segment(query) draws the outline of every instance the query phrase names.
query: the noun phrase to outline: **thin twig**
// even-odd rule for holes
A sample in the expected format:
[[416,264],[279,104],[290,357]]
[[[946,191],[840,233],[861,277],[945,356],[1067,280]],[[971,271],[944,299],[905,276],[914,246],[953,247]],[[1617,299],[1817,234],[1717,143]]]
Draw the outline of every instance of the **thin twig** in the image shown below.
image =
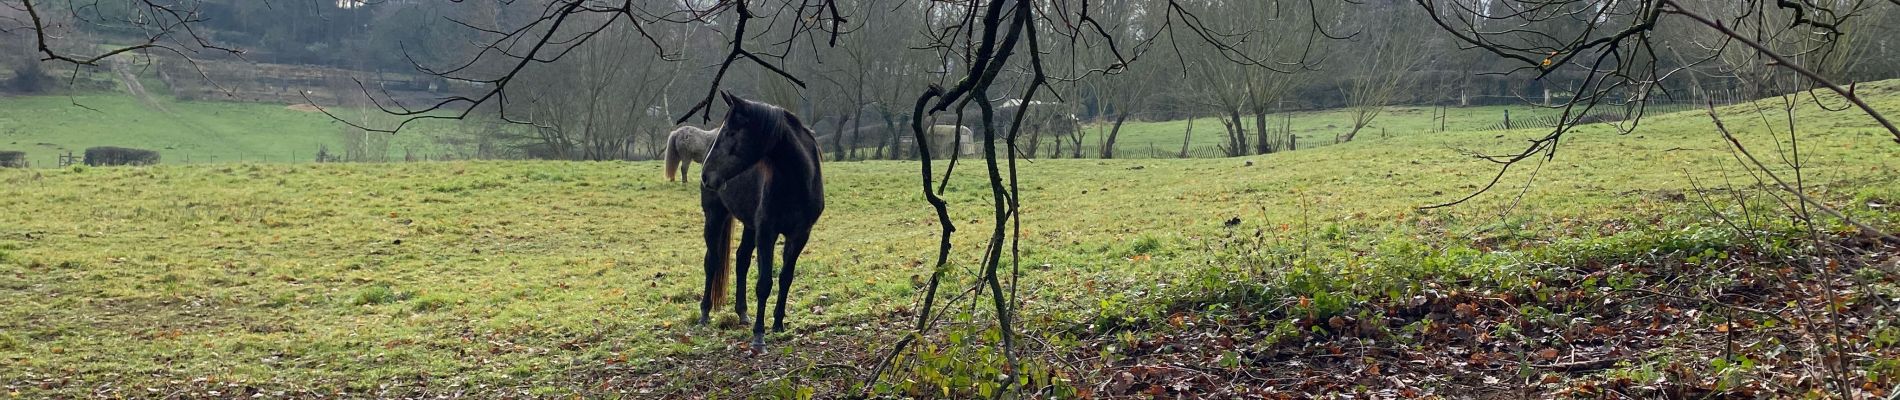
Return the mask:
[[1865,114],[1874,119],[1892,135],[1896,143],[1900,143],[1900,127],[1897,127],[1881,113],[1865,102],[1853,92],[1790,60],[1760,43],[1732,30],[1720,22],[1686,10],[1673,0],[1663,0],[1672,7],[1666,12],[1687,17],[1709,27],[1726,36],[1757,50],[1757,53],[1774,61],[1773,64],[1786,68],[1799,74],[1815,83],[1819,84],[1842,96],[1863,110]]
[[1814,199],[1786,182],[1761,162],[1752,154],[1744,146],[1725,126],[1711,104],[1708,113],[1714,122],[1717,129],[1727,141],[1761,172],[1775,182],[1778,187],[1793,195],[1801,201],[1843,221],[1855,226],[1864,234],[1894,243],[1900,243],[1900,238],[1853,219],[1819,201]]
[[1730,309],[1763,315],[1772,318],[1785,325],[1794,325],[1791,321],[1772,312],[1767,311],[1744,306],[1728,304],[1717,301],[1703,299],[1667,293],[1641,288],[1629,288],[1620,290],[1672,298],[1680,300],[1697,302],[1704,304],[1708,304]]

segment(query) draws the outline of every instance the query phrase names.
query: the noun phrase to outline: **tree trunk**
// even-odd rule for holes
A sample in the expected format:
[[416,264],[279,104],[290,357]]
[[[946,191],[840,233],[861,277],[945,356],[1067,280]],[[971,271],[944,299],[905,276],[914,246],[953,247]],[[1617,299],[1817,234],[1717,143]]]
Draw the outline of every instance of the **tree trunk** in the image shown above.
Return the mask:
[[[896,125],[892,115],[888,110],[881,110],[880,114],[886,126],[886,140],[879,140],[880,144],[876,151],[876,158],[894,160],[898,159],[896,146],[899,144]],[[890,150],[887,157],[886,150],[887,146]]]
[[1336,144],[1339,143],[1344,143],[1352,141],[1360,130],[1362,130],[1365,125],[1355,123],[1351,130],[1336,140]]
[[[858,159],[858,144],[862,142],[859,137],[862,132],[862,118],[852,118],[852,127],[850,131],[851,136],[850,141],[853,145],[850,150],[848,156],[851,159]],[[858,105],[854,106],[853,117],[861,116],[862,104],[861,101]]]
[[1187,120],[1187,125],[1184,134],[1183,144],[1179,153],[1179,158],[1189,158],[1189,153],[1193,127],[1196,116],[1190,113]]
[[[845,128],[846,124],[852,117],[841,115],[834,133],[834,143],[833,160],[838,160],[843,159],[846,149],[844,138],[846,133]],[[851,143],[855,146],[855,141]]]
[[[912,138],[913,132],[909,131],[912,127],[908,125],[901,125],[897,128],[902,130],[896,140],[899,145],[896,151],[900,152],[897,158],[905,160],[921,160],[919,150],[929,142],[927,142],[930,130],[935,126],[936,122],[935,116],[927,116],[924,121],[925,137],[926,142],[922,143],[916,143],[916,139]],[[909,146],[903,146],[902,143],[905,138],[911,138],[914,142]]]
[[1123,109],[1116,117],[1109,132],[1106,136],[1101,151],[1101,157],[1104,159],[1113,159],[1116,142],[1120,129],[1130,114],[1129,110]]
[[1215,119],[1223,125],[1223,132],[1226,136],[1223,143],[1217,144],[1217,148],[1222,150],[1224,156],[1234,156],[1233,148],[1234,144],[1233,135],[1233,124],[1225,116],[1217,115]]
[[[1027,148],[1023,149],[1025,155],[1032,157],[1038,155],[1037,151],[1042,141],[1042,133],[1040,129],[1032,129],[1030,132],[1030,136]],[[1057,142],[1056,151],[1060,152],[1060,144],[1063,139],[1056,136],[1055,141]],[[1030,127],[1024,127],[1027,129]]]
[[1257,141],[1255,144],[1256,154],[1268,154],[1274,152],[1273,142],[1270,138],[1271,132],[1267,127],[1266,110],[1262,107],[1254,109],[1254,116],[1256,129]]
[[[1071,157],[1075,159],[1079,159],[1083,157],[1083,151],[1084,147],[1082,142],[1084,138],[1085,131],[1078,124],[1071,132],[1073,139],[1073,145],[1071,149]],[[1054,125],[1052,122],[1050,125]]]
[[1342,136],[1337,136],[1335,144],[1349,142],[1355,139],[1357,133],[1370,124],[1372,118],[1371,114],[1373,111],[1364,109],[1354,110],[1355,114],[1352,123],[1351,130]]
[[1248,139],[1240,112],[1238,108],[1231,108],[1228,110],[1230,122],[1228,123],[1230,140],[1231,147],[1227,150],[1228,156],[1233,157],[1246,155],[1247,143]]
[[1292,151],[1297,150],[1296,136],[1293,133],[1291,129],[1291,114],[1283,115],[1282,121],[1281,134],[1284,138],[1287,145],[1285,149],[1287,151]]

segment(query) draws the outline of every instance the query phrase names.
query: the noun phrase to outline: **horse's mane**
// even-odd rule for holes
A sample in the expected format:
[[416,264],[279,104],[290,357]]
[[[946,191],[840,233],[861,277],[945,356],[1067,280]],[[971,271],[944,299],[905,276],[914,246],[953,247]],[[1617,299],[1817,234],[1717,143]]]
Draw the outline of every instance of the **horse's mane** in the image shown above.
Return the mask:
[[746,100],[743,104],[733,107],[732,112],[747,116],[750,123],[749,129],[758,129],[793,137],[793,133],[801,135],[815,145],[818,143],[815,132],[798,117],[784,108],[768,103]]
[[[801,119],[794,114],[783,108],[772,104],[759,102],[751,102],[749,107],[742,107],[746,113],[754,117],[754,120],[765,126],[755,126],[755,128],[784,129],[789,129],[798,133],[803,133],[806,137],[815,139],[815,136],[809,126],[803,123]],[[782,124],[777,124],[773,122],[785,122]]]
[[778,135],[784,140],[800,144],[809,144],[814,152],[815,161],[822,160],[824,151],[814,131],[795,114],[774,104],[742,99],[733,105],[729,113],[746,117],[747,126],[742,127],[749,130],[754,129]]

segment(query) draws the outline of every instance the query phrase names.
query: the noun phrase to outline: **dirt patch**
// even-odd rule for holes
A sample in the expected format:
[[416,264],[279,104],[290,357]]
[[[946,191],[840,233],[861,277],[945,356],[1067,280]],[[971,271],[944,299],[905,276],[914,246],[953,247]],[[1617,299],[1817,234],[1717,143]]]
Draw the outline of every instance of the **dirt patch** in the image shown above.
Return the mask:
[[303,112],[321,112],[322,110],[314,104],[303,103],[301,104],[293,104],[286,107],[286,109]]

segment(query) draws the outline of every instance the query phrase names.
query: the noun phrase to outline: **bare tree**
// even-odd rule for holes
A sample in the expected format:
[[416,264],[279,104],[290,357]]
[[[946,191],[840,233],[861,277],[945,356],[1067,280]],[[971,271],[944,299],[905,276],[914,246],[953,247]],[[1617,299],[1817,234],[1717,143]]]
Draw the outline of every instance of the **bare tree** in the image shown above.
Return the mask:
[[[16,10],[18,15],[0,16],[1,31],[25,30],[34,36],[33,47],[41,60],[66,63],[76,66],[96,66],[106,59],[125,54],[169,53],[189,58],[205,52],[233,55],[242,54],[240,50],[216,43],[198,30],[197,25],[205,21],[197,10],[203,7],[203,0],[123,2],[84,4],[54,2],[50,4],[44,0],[0,0],[0,8]],[[136,42],[128,44],[99,46],[96,41],[77,36],[79,25],[96,26],[110,26],[138,37]]]
[[[1134,60],[1141,65],[1119,65],[1096,77],[1085,79],[1080,85],[1089,93],[1085,98],[1093,100],[1095,128],[1100,132],[1099,156],[1106,159],[1115,157],[1116,146],[1124,123],[1151,104],[1157,97],[1152,91],[1172,78],[1165,67],[1157,68],[1157,63],[1146,60]],[[1147,13],[1145,9],[1131,6],[1128,1],[1116,1],[1105,5],[1094,21],[1105,24],[1105,30],[1127,36],[1135,36],[1155,30],[1158,22],[1151,18],[1161,14]],[[1093,45],[1084,44],[1085,58],[1097,64],[1111,65],[1116,62],[1112,47],[1105,44]],[[1081,142],[1078,136],[1074,153],[1079,157],[1081,153]],[[1141,70],[1139,76],[1126,71]],[[1096,40],[1093,36],[1082,40]]]
[[1193,126],[1197,116],[1191,111],[1187,113],[1186,126],[1183,132],[1183,142],[1178,155],[1179,158],[1188,158],[1190,155],[1190,145],[1192,142]]
[[1408,91],[1410,78],[1414,76],[1414,68],[1425,62],[1428,48],[1417,41],[1419,30],[1404,28],[1410,25],[1403,19],[1406,9],[1396,6],[1386,7],[1369,7],[1366,23],[1360,25],[1359,38],[1365,42],[1353,49],[1355,54],[1340,55],[1345,64],[1340,67],[1347,73],[1346,83],[1341,87],[1351,120],[1349,130],[1336,137],[1335,143],[1350,142],[1403,93]]
[[1226,140],[1220,146],[1226,156],[1233,157],[1247,155],[1249,139],[1242,117],[1242,113],[1246,104],[1246,85],[1238,83],[1244,82],[1245,72],[1216,59],[1208,58],[1200,58],[1190,64],[1202,79],[1194,81],[1202,94],[1201,103],[1211,108],[1212,113],[1221,124],[1226,134]]
[[[1269,124],[1269,113],[1288,111],[1283,105],[1293,91],[1307,81],[1316,70],[1327,67],[1323,64],[1334,57],[1328,54],[1337,44],[1324,44],[1316,39],[1327,37],[1326,29],[1304,24],[1286,23],[1309,21],[1319,16],[1353,12],[1356,16],[1372,5],[1330,2],[1325,4],[1305,5],[1280,2],[1261,2],[1248,5],[1244,12],[1228,13],[1235,18],[1261,26],[1260,40],[1252,40],[1242,43],[1251,53],[1288,61],[1284,67],[1277,69],[1243,68],[1238,71],[1244,82],[1244,109],[1252,114],[1255,137],[1253,144],[1253,154],[1264,154],[1291,149],[1293,141],[1290,131],[1275,128]],[[1353,32],[1351,38],[1368,37],[1367,33]],[[1349,67],[1333,65],[1333,69],[1344,69]]]
[[636,39],[639,34],[630,28],[616,27],[602,30],[607,40],[573,49],[566,62],[524,75],[521,79],[532,84],[514,87],[504,106],[524,110],[539,138],[538,152],[546,158],[589,160],[625,159],[635,157],[636,140],[647,139],[649,148],[658,148],[659,132],[665,131],[660,101],[674,65],[634,52],[621,51],[610,43]]

